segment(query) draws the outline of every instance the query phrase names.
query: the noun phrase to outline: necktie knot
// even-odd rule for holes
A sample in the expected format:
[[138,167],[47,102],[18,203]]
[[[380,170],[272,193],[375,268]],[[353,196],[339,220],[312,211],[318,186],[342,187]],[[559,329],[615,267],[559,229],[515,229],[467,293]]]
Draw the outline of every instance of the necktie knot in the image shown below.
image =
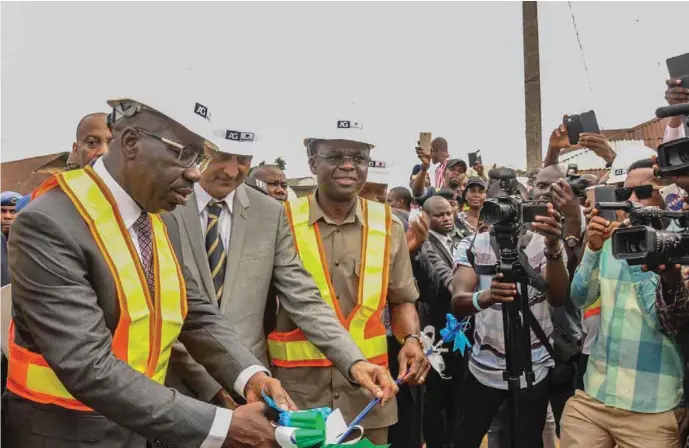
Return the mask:
[[142,212],[141,214],[134,223],[134,227],[138,235],[142,234],[142,233],[146,234],[146,233],[150,235],[152,226],[151,225],[151,221],[149,217],[147,212]]
[[219,219],[217,218],[219,218],[225,203],[224,201],[210,201],[207,207],[208,208],[209,218]]

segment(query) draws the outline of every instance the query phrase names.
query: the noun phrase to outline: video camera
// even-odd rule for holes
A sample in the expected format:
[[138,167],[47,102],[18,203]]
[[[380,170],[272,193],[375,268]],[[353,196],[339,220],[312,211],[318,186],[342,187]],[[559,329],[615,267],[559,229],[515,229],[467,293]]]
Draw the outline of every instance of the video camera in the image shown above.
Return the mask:
[[586,199],[586,189],[593,185],[589,180],[578,175],[574,176],[570,176],[566,179],[572,190],[574,194],[577,198]]
[[540,201],[531,201],[525,200],[520,189],[520,185],[514,170],[507,168],[500,168],[492,170],[493,180],[499,181],[499,186],[504,195],[486,200],[481,211],[481,218],[486,224],[504,228],[518,228],[526,223],[533,222],[536,216],[547,216],[548,212],[547,203]]
[[[681,212],[666,211],[656,207],[638,205],[628,201],[626,202],[612,202],[596,203],[595,208],[599,210],[622,210],[629,214],[630,227],[623,227],[616,229],[612,235],[612,252],[615,259],[626,260],[629,265],[648,265],[653,267],[661,265],[689,264],[689,233],[687,229],[689,225],[689,212]],[[678,232],[664,230],[668,221],[673,219],[682,230]]]
[[[658,173],[661,177],[684,176],[689,175],[689,138],[681,138],[661,144],[658,148],[658,155],[657,159],[658,167]],[[685,103],[658,108],[655,115],[660,118],[683,115],[689,117],[689,103]],[[689,127],[689,118],[687,118],[687,124]]]

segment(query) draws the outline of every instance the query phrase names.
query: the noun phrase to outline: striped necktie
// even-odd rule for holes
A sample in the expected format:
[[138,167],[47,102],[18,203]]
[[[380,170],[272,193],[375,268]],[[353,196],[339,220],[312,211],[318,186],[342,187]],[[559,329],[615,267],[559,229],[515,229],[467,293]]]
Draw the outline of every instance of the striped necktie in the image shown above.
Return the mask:
[[222,296],[225,272],[226,261],[226,254],[219,229],[220,225],[219,219],[225,202],[213,202],[208,203],[208,217],[205,241],[211,276],[214,286],[217,301],[219,303]]

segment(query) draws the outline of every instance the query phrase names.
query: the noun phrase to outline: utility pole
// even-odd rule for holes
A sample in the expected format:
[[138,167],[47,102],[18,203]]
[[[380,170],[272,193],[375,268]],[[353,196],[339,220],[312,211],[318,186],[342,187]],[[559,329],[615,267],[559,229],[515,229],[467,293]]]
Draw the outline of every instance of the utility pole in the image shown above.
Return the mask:
[[523,21],[523,44],[524,66],[525,114],[526,156],[527,169],[538,168],[542,166],[542,142],[541,109],[540,68],[538,24],[538,10],[536,1],[522,1]]

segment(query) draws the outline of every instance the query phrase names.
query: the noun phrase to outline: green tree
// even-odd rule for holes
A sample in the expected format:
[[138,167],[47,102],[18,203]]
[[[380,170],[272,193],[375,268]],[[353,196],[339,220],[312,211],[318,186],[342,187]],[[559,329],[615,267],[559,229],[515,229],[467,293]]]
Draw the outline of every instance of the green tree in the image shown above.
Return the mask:
[[286,162],[283,158],[279,157],[274,160],[274,164],[278,166],[280,169],[284,171],[286,168]]

